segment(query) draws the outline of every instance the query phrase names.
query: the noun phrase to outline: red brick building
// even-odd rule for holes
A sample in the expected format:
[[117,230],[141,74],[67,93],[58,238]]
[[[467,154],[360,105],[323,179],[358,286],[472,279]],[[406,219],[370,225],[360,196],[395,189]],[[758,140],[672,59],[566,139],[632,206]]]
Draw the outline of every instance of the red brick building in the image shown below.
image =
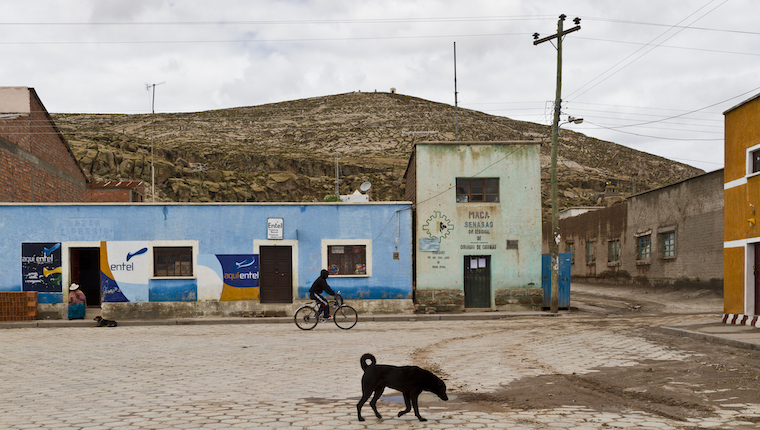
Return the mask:
[[0,87],[0,202],[85,202],[87,198],[87,178],[77,162],[66,140],[56,126],[37,95],[34,89],[23,87]]
[[87,191],[87,202],[97,203],[100,202],[145,202],[145,186],[143,181],[96,181],[88,184]]

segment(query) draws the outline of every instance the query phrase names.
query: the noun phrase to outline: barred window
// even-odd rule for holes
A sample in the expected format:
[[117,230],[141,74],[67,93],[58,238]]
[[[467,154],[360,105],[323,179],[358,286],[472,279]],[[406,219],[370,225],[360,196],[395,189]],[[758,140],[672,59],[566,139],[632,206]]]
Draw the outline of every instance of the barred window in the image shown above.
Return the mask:
[[469,202],[499,202],[499,178],[456,178],[456,203]]
[[589,263],[595,262],[595,255],[594,242],[588,241],[590,242],[586,242],[586,262]]
[[172,277],[193,276],[193,270],[192,247],[153,247],[154,261],[154,277]]

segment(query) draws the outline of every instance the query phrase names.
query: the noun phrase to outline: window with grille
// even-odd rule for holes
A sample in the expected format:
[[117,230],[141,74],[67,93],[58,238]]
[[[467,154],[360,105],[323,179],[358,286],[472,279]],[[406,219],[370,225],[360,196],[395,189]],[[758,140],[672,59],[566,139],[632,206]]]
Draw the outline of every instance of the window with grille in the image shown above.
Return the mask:
[[587,263],[591,263],[595,262],[595,255],[594,242],[586,242],[586,261]]
[[751,172],[754,173],[760,172],[760,150],[756,150],[756,151],[751,152],[751,164],[752,168]]
[[612,240],[608,242],[608,262],[616,262],[620,260],[620,240]]
[[645,235],[637,237],[637,260],[647,260],[651,258],[651,235]]
[[328,270],[331,275],[367,275],[366,245],[327,245],[328,261]]
[[661,240],[661,252],[663,258],[674,258],[676,254],[675,239],[675,232],[669,232],[660,234]]
[[193,254],[192,247],[153,247],[154,263],[154,277],[174,277],[193,276]]
[[486,202],[499,202],[499,178],[456,178],[456,203],[471,202],[479,203]]
[[574,252],[574,243],[572,242],[568,242],[566,245],[566,252],[569,253],[570,253],[570,259],[571,265],[575,263]]

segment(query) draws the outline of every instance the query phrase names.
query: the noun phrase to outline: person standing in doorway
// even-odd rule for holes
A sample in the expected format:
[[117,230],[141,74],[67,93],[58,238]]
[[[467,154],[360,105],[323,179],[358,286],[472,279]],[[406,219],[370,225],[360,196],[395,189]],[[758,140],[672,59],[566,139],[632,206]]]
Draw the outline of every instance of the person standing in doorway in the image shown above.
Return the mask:
[[79,285],[75,283],[72,283],[69,288],[69,293],[68,300],[69,304],[68,311],[68,320],[77,319],[84,319],[86,311],[86,297],[83,292],[79,289]]

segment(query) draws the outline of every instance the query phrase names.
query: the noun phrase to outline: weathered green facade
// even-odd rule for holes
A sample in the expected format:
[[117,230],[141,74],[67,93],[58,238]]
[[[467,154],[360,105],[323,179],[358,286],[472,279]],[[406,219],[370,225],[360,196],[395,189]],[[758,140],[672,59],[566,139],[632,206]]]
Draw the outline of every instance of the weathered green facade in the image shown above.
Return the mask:
[[415,203],[415,303],[422,310],[433,308],[437,311],[471,309],[515,310],[536,308],[542,304],[541,272],[540,143],[531,141],[513,142],[430,142],[417,144],[406,173],[407,198]]

